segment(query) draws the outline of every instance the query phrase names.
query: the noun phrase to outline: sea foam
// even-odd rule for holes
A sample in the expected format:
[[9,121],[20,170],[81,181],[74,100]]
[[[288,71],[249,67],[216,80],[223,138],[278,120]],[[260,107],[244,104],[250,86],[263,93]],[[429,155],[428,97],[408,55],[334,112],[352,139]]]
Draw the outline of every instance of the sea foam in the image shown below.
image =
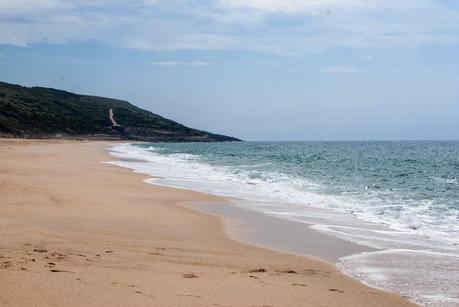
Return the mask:
[[[113,163],[153,177],[144,181],[149,183],[188,189],[215,194],[232,198],[238,206],[257,211],[279,218],[305,223],[313,229],[331,234],[342,239],[379,249],[381,251],[354,255],[340,259],[338,266],[346,273],[376,287],[410,296],[417,302],[429,306],[457,306],[459,299],[459,272],[459,224],[457,220],[459,212],[455,207],[441,209],[442,216],[432,211],[432,202],[428,199],[413,199],[404,196],[403,202],[391,201],[394,191],[381,191],[380,185],[370,184],[365,186],[365,194],[360,196],[352,192],[343,192],[338,195],[324,193],[324,183],[314,182],[303,176],[276,168],[273,162],[268,159],[252,161],[241,167],[232,164],[231,157],[220,163],[209,163],[198,155],[185,152],[167,152],[168,148],[155,145],[139,147],[128,144],[118,144],[111,149],[111,154],[121,159]],[[443,184],[452,185],[457,183],[455,178],[438,178],[433,179]],[[212,148],[205,154],[210,155],[214,154]],[[405,163],[413,163],[410,159]],[[383,201],[385,196],[389,201]]]

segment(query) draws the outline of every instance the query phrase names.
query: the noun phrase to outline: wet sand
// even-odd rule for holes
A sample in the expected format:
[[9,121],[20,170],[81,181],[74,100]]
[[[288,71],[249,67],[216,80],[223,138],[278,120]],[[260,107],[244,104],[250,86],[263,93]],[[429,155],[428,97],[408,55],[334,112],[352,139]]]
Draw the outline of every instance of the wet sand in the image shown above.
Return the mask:
[[370,288],[340,273],[329,263],[249,245],[230,239],[220,218],[195,211],[180,205],[185,202],[225,202],[221,198],[194,192],[150,185],[141,181],[147,177],[113,165],[100,162],[114,159],[106,153],[108,142],[42,141],[0,140],[0,305],[11,306],[411,306],[404,298]]
[[226,230],[229,236],[233,239],[262,247],[296,254],[308,257],[331,262],[333,264],[337,262],[339,258],[364,252],[377,251],[375,249],[331,236],[325,233],[311,229],[309,224],[274,217],[255,211],[246,209],[230,203],[196,202],[184,203],[184,206],[223,218]]

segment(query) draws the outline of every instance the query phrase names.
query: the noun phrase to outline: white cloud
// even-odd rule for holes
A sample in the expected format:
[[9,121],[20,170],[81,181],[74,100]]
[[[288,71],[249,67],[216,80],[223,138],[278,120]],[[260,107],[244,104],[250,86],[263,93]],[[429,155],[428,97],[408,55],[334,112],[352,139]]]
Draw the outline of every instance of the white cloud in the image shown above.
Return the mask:
[[402,1],[364,0],[214,0],[205,1],[177,0],[120,0],[116,1],[102,0],[82,1],[60,0],[0,0],[0,43],[25,46],[36,43],[60,43],[93,40],[121,47],[156,51],[189,49],[202,50],[245,50],[258,52],[284,54],[320,52],[329,48],[346,47],[375,47],[412,46],[427,44],[459,43],[459,10],[449,9],[444,3],[437,0],[406,0]]
[[193,61],[186,63],[186,65],[191,66],[205,66],[209,65],[209,63],[205,61],[200,60],[197,60]]
[[220,0],[220,5],[227,8],[234,8],[254,10],[261,12],[268,13],[299,14],[317,14],[324,11],[329,12],[327,11],[338,9],[369,8],[378,5],[382,0],[253,0],[249,1],[243,0]]
[[324,73],[335,74],[353,74],[361,72],[362,71],[358,68],[354,66],[350,65],[333,65],[335,66],[330,66],[320,69],[320,72]]
[[0,11],[2,15],[9,14],[9,15],[16,14],[22,14],[35,11],[42,10],[50,10],[60,8],[69,8],[70,4],[60,0],[17,0],[13,1],[9,0],[0,0]]
[[161,61],[151,62],[149,63],[150,65],[166,67],[183,66],[205,66],[209,65],[209,63],[205,61],[199,60],[196,60],[187,62],[171,61]]
[[151,65],[158,66],[170,67],[171,66],[176,66],[180,65],[180,63],[175,61],[159,61],[157,62],[152,62],[148,63]]

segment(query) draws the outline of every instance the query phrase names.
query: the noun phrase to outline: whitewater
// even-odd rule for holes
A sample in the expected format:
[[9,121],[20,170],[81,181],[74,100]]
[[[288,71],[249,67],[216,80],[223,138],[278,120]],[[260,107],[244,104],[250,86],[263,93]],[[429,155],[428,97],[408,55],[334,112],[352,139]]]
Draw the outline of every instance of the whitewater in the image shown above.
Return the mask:
[[233,200],[235,205],[281,219],[304,223],[305,227],[372,248],[377,250],[339,258],[337,266],[345,273],[356,278],[369,285],[408,296],[414,301],[424,306],[459,306],[459,142],[408,142],[274,142],[154,144],[117,144],[111,150],[111,154],[120,159],[112,163],[152,176],[147,183],[183,188],[224,196]]

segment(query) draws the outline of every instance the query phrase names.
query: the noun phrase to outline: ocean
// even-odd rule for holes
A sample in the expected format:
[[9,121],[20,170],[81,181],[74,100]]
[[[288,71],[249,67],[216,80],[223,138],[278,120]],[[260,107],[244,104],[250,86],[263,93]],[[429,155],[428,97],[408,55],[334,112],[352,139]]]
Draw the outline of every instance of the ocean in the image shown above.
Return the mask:
[[[120,144],[113,147],[110,153],[122,159],[113,163],[162,179],[152,178],[146,181],[151,183],[189,189],[225,196],[235,200],[236,205],[277,218],[303,223],[306,227],[377,250],[341,257],[336,264],[343,272],[360,280],[369,285],[411,297],[415,302],[427,306],[459,306],[459,141],[415,141],[325,142],[265,142]],[[321,209],[320,217],[313,209]]]

